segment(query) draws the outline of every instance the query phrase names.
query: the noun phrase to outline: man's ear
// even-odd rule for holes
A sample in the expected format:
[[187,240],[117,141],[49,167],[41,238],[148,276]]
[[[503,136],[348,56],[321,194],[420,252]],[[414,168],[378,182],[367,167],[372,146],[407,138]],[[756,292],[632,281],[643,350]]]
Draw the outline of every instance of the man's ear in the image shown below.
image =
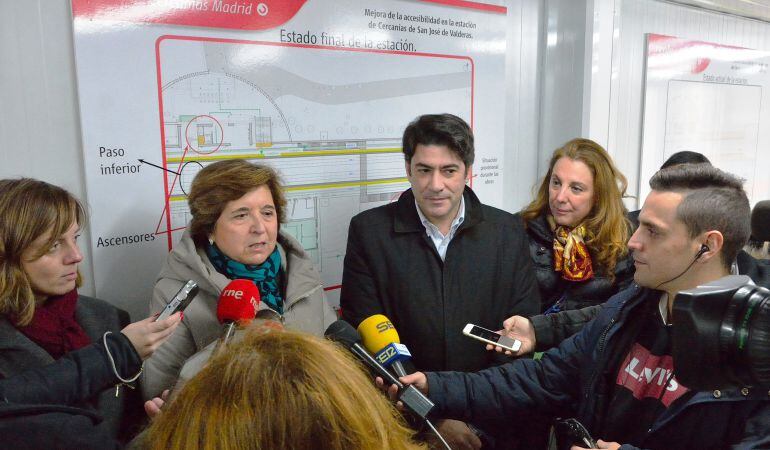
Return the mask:
[[406,173],[408,177],[411,177],[411,174],[410,161],[406,161],[405,159],[405,167]]
[[724,244],[724,238],[721,232],[717,230],[712,230],[704,233],[702,240],[701,238],[702,245],[708,246],[708,249],[702,253],[700,259],[704,260],[708,260],[716,255],[721,252]]

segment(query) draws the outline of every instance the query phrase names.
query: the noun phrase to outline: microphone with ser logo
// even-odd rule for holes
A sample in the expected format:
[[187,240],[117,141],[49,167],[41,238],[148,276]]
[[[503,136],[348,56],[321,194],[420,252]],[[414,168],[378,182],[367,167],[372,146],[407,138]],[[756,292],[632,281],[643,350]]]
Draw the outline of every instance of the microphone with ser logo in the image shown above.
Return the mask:
[[403,366],[403,362],[411,359],[411,354],[405,345],[401,344],[399,336],[391,321],[385,316],[381,314],[376,314],[367,318],[360,323],[357,330],[361,336],[364,347],[383,365],[392,369],[399,378],[408,375]]

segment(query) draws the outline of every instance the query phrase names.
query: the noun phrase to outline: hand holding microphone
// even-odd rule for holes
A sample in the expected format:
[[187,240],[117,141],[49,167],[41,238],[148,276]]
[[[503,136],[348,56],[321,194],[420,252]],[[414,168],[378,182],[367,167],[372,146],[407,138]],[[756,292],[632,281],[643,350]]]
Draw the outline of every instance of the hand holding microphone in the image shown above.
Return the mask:
[[413,386],[403,384],[395,377],[370,354],[361,344],[361,337],[351,325],[343,320],[338,320],[330,325],[325,332],[325,336],[330,339],[341,344],[347,348],[387,383],[396,386],[396,397],[411,411],[421,418],[425,419],[434,405],[430,400]]
[[[364,345],[368,351],[374,354],[377,361],[393,370],[399,378],[400,382],[409,389],[415,389],[424,395],[428,395],[428,384],[426,375],[420,372],[408,374],[402,364],[412,358],[411,354],[405,345],[401,344],[399,336],[392,322],[385,315],[377,314],[369,317],[359,324],[358,329]],[[481,448],[481,441],[477,434],[465,423],[460,421],[444,419],[437,422],[438,429],[433,428],[432,423],[430,426],[442,444],[448,448],[452,442],[451,448],[476,449]],[[392,384],[386,390],[392,401],[398,401],[400,405],[404,405],[402,390],[403,386]],[[378,378],[376,382],[381,389],[385,390],[384,381]]]
[[392,322],[385,316],[381,314],[375,314],[362,321],[357,328],[366,350],[374,354],[377,361],[381,364],[392,369],[400,379],[397,384],[383,377],[377,379],[377,385],[385,391],[385,381],[389,381],[388,394],[393,401],[401,400],[401,392],[405,386],[419,391],[423,394],[428,394],[427,379],[420,371],[409,375],[404,368],[402,362],[409,360],[411,355],[406,346],[400,343],[400,338]]
[[[424,421],[426,425],[430,428],[446,449],[452,449],[427,416],[435,405],[425,395],[428,389],[426,376],[420,372],[406,376],[403,383],[395,377],[361,345],[361,337],[351,325],[343,320],[338,320],[330,325],[325,332],[326,337],[341,344],[347,348],[379,376],[377,384],[384,388],[385,383],[389,384],[388,392],[392,399],[398,402]],[[374,324],[375,334],[368,335],[368,339],[373,339],[377,346],[388,339],[378,340],[380,329],[387,338],[393,336],[390,330],[395,333],[394,327],[386,317],[381,315],[372,319],[370,323]],[[368,334],[371,329],[367,324],[364,328]],[[383,326],[377,328],[377,324],[386,324]],[[390,345],[386,342],[385,349]]]

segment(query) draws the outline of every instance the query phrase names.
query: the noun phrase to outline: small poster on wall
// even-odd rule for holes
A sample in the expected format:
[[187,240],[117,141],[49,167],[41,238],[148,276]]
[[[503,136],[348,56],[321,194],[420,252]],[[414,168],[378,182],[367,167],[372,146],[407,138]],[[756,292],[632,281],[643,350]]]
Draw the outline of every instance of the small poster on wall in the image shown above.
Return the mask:
[[770,179],[766,171],[770,164],[770,69],[770,52],[742,48],[655,34],[647,34],[647,49],[643,132],[640,171],[640,204],[649,192],[648,180],[672,154],[681,151],[695,151],[703,154],[717,167],[734,174],[745,180],[745,187],[752,204],[770,197]]

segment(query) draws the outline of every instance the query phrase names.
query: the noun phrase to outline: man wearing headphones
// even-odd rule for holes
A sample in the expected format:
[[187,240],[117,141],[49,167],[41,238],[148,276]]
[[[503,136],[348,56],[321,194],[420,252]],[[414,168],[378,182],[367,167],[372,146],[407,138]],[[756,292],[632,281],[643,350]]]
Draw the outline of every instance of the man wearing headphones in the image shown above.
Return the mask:
[[522,359],[476,373],[416,373],[401,379],[427,393],[436,404],[436,415],[464,420],[499,415],[514,418],[533,410],[550,414],[562,414],[568,409],[599,440],[596,448],[617,449],[648,448],[768,448],[770,444],[770,397],[766,391],[742,387],[732,390],[694,391],[677,381],[671,346],[671,310],[676,293],[719,279],[729,274],[731,263],[749,236],[749,203],[740,180],[708,164],[678,166],[659,171],[649,182],[652,189],[639,216],[640,226],[628,242],[636,265],[635,285],[616,295],[603,305],[601,312],[577,334],[543,355],[541,360]]

